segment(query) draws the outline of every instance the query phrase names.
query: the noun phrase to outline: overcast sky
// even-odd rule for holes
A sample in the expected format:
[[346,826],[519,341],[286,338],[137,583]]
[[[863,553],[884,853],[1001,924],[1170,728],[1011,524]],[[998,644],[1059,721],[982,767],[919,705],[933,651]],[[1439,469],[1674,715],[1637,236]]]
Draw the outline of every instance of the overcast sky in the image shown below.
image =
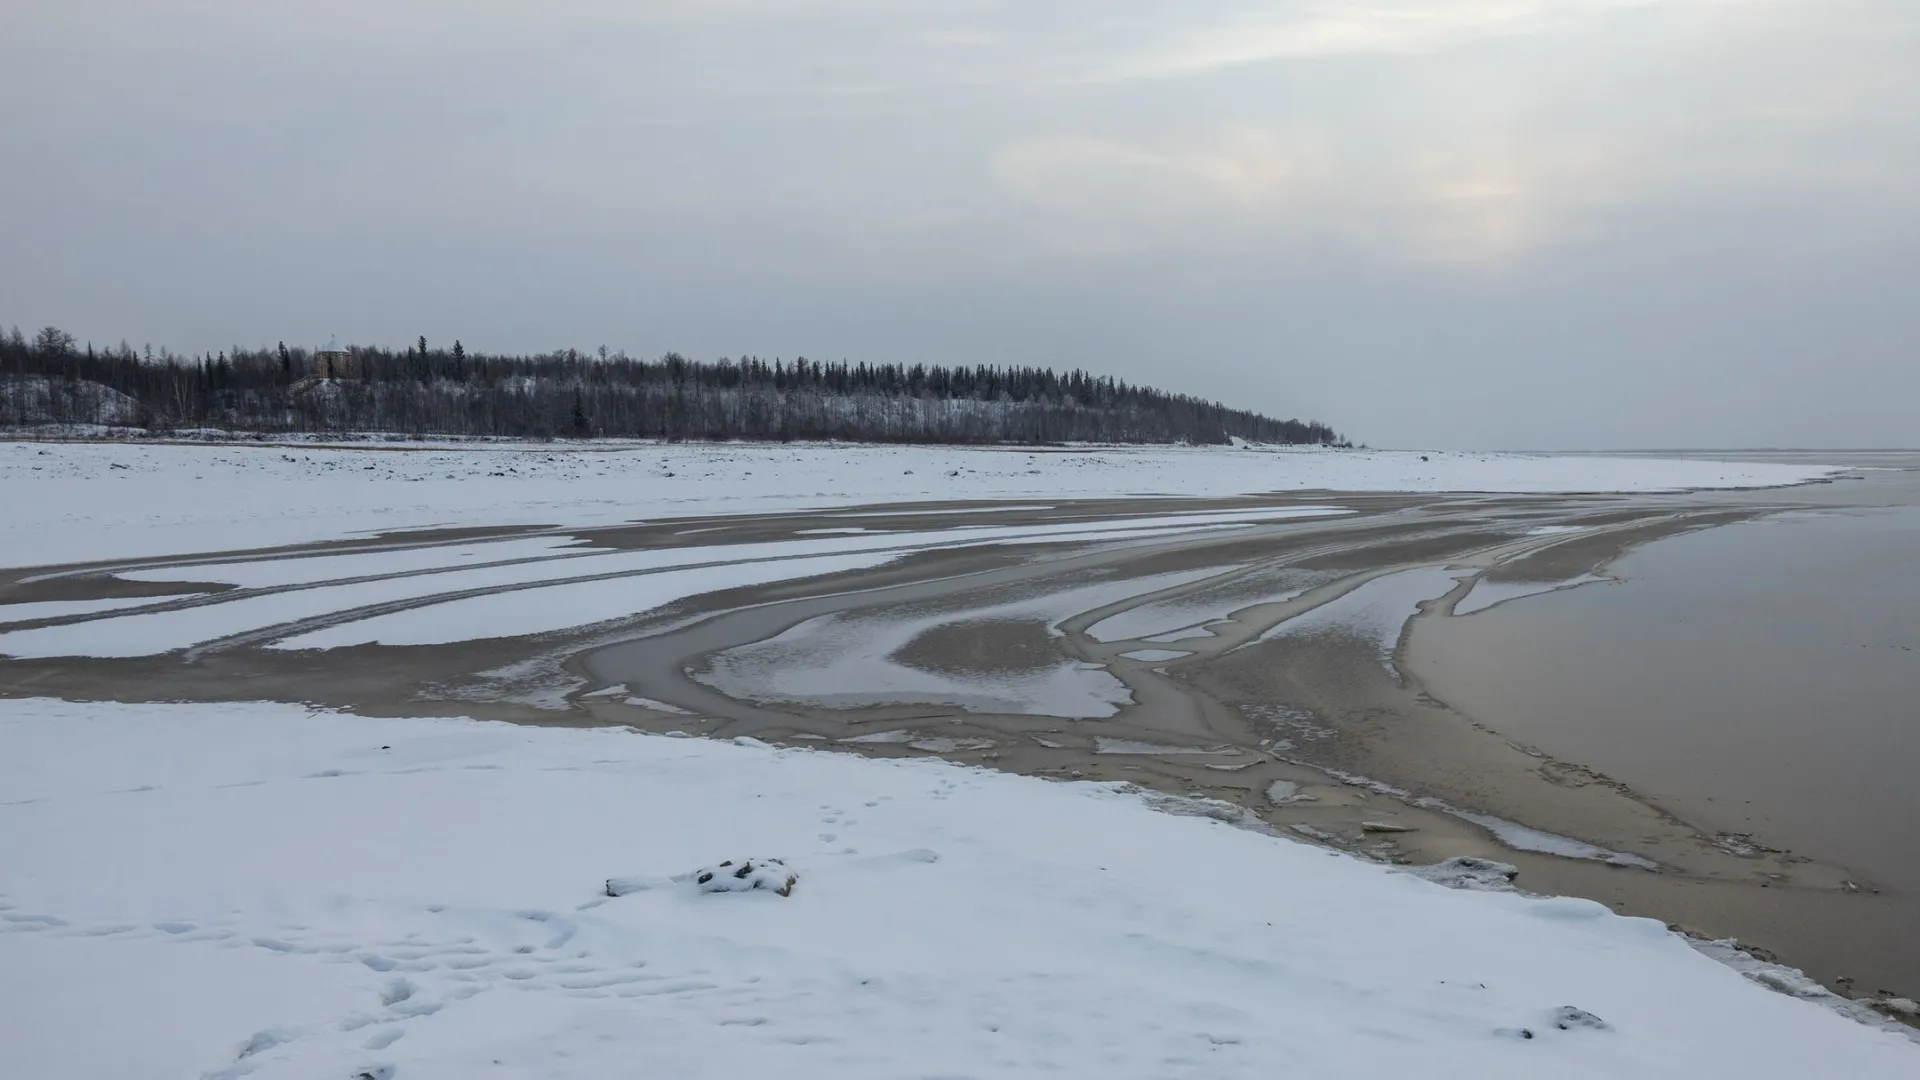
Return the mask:
[[1318,418],[1372,445],[1504,448],[1920,445],[1920,4],[1912,0],[1073,0],[8,0],[0,9],[0,322],[189,351],[276,342],[451,343],[500,352],[605,345],[632,353],[1076,366],[1278,414]]

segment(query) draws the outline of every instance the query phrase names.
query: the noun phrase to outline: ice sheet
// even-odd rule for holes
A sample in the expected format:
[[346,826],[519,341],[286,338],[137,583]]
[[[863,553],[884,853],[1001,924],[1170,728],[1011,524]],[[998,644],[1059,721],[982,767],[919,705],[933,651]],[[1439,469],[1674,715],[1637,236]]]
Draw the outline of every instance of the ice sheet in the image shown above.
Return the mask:
[[1171,661],[1192,655],[1191,652],[1172,650],[1150,649],[1144,649],[1120,654],[1126,658],[1146,662],[1154,662]]
[[1406,621],[1418,612],[1416,604],[1443,596],[1454,588],[1463,571],[1426,567],[1389,574],[1372,580],[1338,598],[1276,625],[1256,640],[1265,641],[1330,632],[1348,634],[1375,642],[1383,659],[1389,663]]
[[1210,569],[1104,581],[977,608],[883,617],[828,615],[806,621],[769,640],[726,651],[711,659],[711,670],[695,677],[732,696],[754,701],[809,703],[833,708],[900,703],[938,703],[978,712],[1105,718],[1132,701],[1130,690],[1099,666],[1065,659],[1041,667],[990,671],[928,670],[900,662],[895,656],[917,638],[937,628],[1004,621],[1039,623],[1050,628],[1078,613],[1209,576]]

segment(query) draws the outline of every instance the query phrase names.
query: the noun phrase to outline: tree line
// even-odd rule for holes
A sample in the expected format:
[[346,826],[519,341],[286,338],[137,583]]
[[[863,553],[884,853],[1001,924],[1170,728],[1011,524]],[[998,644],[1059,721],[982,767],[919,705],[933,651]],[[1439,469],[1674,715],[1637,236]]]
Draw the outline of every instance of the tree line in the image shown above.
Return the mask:
[[670,353],[657,360],[635,359],[620,352],[563,350],[532,355],[470,353],[460,341],[435,349],[423,338],[403,350],[355,345],[323,365],[304,347],[242,348],[191,357],[120,345],[98,350],[51,326],[28,338],[17,327],[0,340],[0,425],[125,423],[159,433],[191,428],[267,433],[381,432],[420,435],[520,437],[592,437],[1036,444],[1067,441],[1218,444],[1235,437],[1262,443],[1339,444],[1342,439],[1325,424],[1265,415],[1077,370],[1059,373],[1048,368],[766,360],[754,356],[703,362]]

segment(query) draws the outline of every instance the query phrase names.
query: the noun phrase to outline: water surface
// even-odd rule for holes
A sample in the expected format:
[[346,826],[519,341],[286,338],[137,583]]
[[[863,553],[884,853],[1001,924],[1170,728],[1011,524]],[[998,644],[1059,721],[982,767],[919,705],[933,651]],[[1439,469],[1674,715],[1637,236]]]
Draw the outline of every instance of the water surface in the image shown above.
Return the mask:
[[1522,599],[1417,631],[1409,666],[1435,693],[1506,735],[1609,774],[1696,823],[1847,866],[1865,883],[1920,902],[1920,846],[1912,832],[1920,817],[1920,506],[1800,511],[1667,539],[1631,553],[1608,571],[1621,580]]

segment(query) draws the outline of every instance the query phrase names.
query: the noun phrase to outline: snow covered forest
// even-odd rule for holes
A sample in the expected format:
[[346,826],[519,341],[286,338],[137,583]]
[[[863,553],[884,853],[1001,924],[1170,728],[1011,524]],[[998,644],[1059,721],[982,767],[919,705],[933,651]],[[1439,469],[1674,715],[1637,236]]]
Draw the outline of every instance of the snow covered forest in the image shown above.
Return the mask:
[[194,357],[118,346],[99,351],[50,326],[29,338],[16,328],[0,339],[0,426],[103,424],[167,430],[211,428],[253,432],[392,432],[425,435],[517,437],[602,437],[1038,444],[1068,441],[1219,444],[1237,438],[1263,443],[1332,444],[1342,440],[1327,424],[1264,415],[1075,370],[983,365],[974,367],[766,360],[752,357],[699,362],[671,353],[656,361],[569,349],[525,357],[468,352],[457,340],[450,348],[431,348],[425,338],[401,351],[353,345],[344,364],[321,364],[304,348],[236,349]]

